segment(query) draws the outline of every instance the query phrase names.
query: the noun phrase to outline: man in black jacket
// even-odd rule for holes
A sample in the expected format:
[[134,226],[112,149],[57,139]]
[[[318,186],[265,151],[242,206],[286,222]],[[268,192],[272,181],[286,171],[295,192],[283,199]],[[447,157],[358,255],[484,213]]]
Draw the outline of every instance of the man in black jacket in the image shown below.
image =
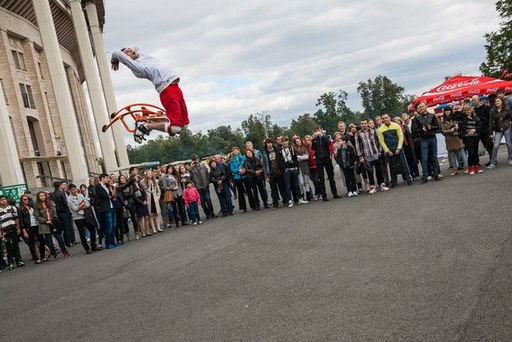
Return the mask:
[[490,107],[486,105],[480,101],[480,97],[477,95],[475,95],[471,98],[474,104],[474,110],[479,119],[481,124],[479,133],[481,142],[488,153],[490,159],[486,166],[489,166],[492,158],[493,142],[491,138],[491,133],[489,129]]
[[284,175],[285,163],[279,145],[276,145],[272,139],[267,139],[263,142],[265,146],[263,154],[264,165],[264,169],[266,181],[270,183],[271,191],[271,195],[273,203],[273,208],[277,209],[279,205],[279,192],[280,194],[284,205],[288,205],[288,199],[286,195],[284,180]]
[[428,171],[429,161],[432,166],[432,173],[436,181],[440,180],[438,175],[439,173],[437,157],[437,143],[436,132],[440,129],[436,118],[434,114],[428,113],[426,103],[422,102],[415,105],[418,114],[412,121],[412,131],[414,135],[420,138],[422,162],[422,180],[421,184],[427,183]]
[[334,170],[331,158],[331,154],[329,148],[331,143],[330,138],[326,137],[321,127],[318,126],[315,133],[313,133],[313,137],[312,148],[315,152],[315,159],[317,167],[318,177],[318,183],[319,187],[318,192],[321,194],[323,201],[328,201],[326,193],[324,168],[329,180],[331,192],[334,198],[341,198],[337,193],[336,183],[334,179]]
[[[106,174],[101,174],[99,178],[99,183],[95,186],[97,210],[98,219],[100,227],[102,228],[105,236],[105,244],[107,249],[111,249],[118,246],[114,241],[113,205],[112,200],[115,195],[111,190],[109,186],[109,176]],[[101,245],[101,239],[100,242]]]
[[55,191],[51,194],[51,198],[54,203],[55,204],[58,218],[62,225],[63,226],[64,240],[66,247],[70,247],[76,243],[74,228],[73,223],[72,216],[67,203],[67,195],[65,191],[67,187],[67,181],[56,181],[54,183]]
[[298,203],[302,204],[309,202],[302,200],[300,192],[298,177],[298,162],[296,153],[294,149],[289,145],[289,141],[287,137],[283,137],[283,140],[281,153],[284,159],[285,164],[284,177],[286,195],[288,200],[288,207],[292,207],[294,203]]

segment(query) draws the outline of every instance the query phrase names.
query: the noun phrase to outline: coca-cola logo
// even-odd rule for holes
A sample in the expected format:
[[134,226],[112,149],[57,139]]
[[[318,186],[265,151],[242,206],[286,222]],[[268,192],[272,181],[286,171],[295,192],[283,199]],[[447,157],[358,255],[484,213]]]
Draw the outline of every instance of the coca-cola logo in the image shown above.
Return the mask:
[[496,93],[498,90],[498,88],[496,87],[492,88],[487,88],[487,92],[490,93]]
[[470,90],[469,92],[468,90],[468,95],[480,95],[481,91],[482,90]]
[[435,97],[433,98],[433,102],[437,102],[446,100],[445,99],[445,96],[443,95],[441,96]]
[[439,92],[449,91],[457,89],[476,85],[480,84],[480,80],[477,78],[473,79],[459,82],[450,84],[445,84],[440,86],[436,89],[438,93]]
[[450,94],[450,98],[454,99],[457,98],[463,97],[463,96],[462,92],[457,92]]

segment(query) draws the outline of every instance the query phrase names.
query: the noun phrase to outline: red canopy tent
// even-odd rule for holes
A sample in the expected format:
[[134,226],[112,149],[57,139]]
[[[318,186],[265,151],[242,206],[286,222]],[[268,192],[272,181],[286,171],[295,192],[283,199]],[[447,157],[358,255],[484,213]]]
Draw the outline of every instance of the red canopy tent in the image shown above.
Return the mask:
[[460,100],[476,95],[480,96],[485,95],[495,94],[499,88],[503,88],[505,93],[512,92],[512,82],[485,76],[454,76],[443,83],[428,91],[421,96],[412,101],[409,107],[414,108],[415,105],[420,102],[425,102],[428,107]]

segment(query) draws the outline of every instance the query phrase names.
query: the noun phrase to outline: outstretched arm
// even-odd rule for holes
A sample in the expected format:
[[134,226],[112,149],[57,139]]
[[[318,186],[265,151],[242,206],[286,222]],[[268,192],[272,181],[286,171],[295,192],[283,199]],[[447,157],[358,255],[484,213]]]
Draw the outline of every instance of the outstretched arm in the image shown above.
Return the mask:
[[125,65],[138,77],[142,77],[144,69],[141,64],[134,60],[123,52],[121,51],[114,51],[112,54],[112,60],[111,58],[112,68],[114,70],[118,70],[119,68],[119,62],[120,62]]

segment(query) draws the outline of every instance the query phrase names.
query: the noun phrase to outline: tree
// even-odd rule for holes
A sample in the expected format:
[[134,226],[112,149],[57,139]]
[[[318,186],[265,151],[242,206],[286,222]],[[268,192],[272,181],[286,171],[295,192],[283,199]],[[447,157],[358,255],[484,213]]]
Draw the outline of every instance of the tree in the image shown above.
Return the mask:
[[319,109],[314,115],[315,119],[322,128],[328,132],[332,133],[337,130],[337,125],[340,120],[351,122],[355,118],[354,113],[346,104],[348,95],[344,90],[340,90],[338,94],[331,92],[322,94],[318,99],[316,105],[318,107],[323,105],[323,109]]
[[[267,137],[266,132],[268,131],[268,127],[265,122],[270,120],[270,117],[267,113],[267,115],[259,113],[255,114],[250,114],[247,120],[242,121],[241,126],[246,139],[252,141],[257,146]],[[258,116],[263,116],[261,120]]]
[[205,146],[203,155],[213,154],[218,153],[223,153],[230,150],[234,146],[241,146],[244,142],[244,137],[242,131],[239,129],[234,130],[229,126],[220,126],[216,128],[208,130],[208,133],[204,143]]
[[497,31],[493,31],[484,35],[487,43],[484,46],[486,53],[486,62],[481,63],[480,70],[484,75],[499,78],[508,79],[508,80],[512,79],[512,2],[509,0],[498,0],[496,3],[496,9],[502,21],[500,24],[500,29]]
[[403,107],[404,97],[403,93],[404,88],[393,82],[386,76],[378,75],[374,80],[368,79],[366,82],[360,81],[357,90],[361,97],[365,115],[371,118],[384,113],[395,114],[403,112],[406,108]]
[[314,119],[313,119],[309,113],[305,113],[307,114],[300,115],[296,120],[294,118],[291,122],[290,129],[291,134],[297,134],[302,137],[306,135],[312,134],[315,130],[316,126],[318,125]]

